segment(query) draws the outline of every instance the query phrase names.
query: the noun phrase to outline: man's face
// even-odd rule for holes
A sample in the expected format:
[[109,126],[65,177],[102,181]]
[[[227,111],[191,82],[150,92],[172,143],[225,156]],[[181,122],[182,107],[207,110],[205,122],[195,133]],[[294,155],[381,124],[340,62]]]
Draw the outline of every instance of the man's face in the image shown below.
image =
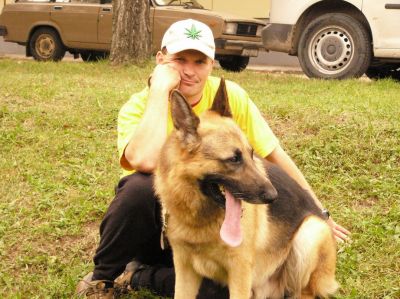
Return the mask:
[[178,88],[191,104],[193,104],[200,100],[202,95],[204,86],[208,77],[211,73],[214,62],[207,56],[201,52],[194,50],[187,50],[173,54],[163,54],[163,58],[161,63],[168,63],[179,72],[181,79],[180,84]]

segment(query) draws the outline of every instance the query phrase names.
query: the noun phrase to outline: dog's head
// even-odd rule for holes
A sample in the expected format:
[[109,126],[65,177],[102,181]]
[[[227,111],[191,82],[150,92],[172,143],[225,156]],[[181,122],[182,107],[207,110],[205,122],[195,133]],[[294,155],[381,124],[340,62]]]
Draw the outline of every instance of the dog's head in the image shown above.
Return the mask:
[[179,140],[185,161],[185,166],[188,172],[187,177],[196,178],[203,194],[212,199],[221,206],[225,208],[227,195],[254,204],[264,204],[269,203],[277,197],[277,192],[269,180],[260,158],[255,155],[245,135],[233,120],[230,109],[224,79],[222,80],[214,100],[212,108],[199,118],[194,113],[191,107],[180,92],[176,90],[172,91],[171,104],[172,117],[176,131],[175,136]]

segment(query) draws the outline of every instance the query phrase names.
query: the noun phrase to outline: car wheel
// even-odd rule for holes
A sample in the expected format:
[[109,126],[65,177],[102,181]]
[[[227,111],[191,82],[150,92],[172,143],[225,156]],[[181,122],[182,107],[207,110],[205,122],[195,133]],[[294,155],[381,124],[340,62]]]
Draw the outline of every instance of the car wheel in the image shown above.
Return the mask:
[[59,35],[54,29],[48,28],[40,28],[32,34],[29,44],[30,51],[34,59],[40,61],[60,61],[64,56],[66,51],[64,46],[60,39]]
[[94,51],[86,51],[80,53],[81,56],[83,61],[88,62],[96,62],[100,60],[103,60],[108,58],[109,54],[108,52]]
[[304,30],[301,35],[298,47],[298,57],[302,69],[307,76],[312,78],[335,79],[342,79],[362,76],[365,72],[370,64],[372,51],[371,46],[371,40],[367,31],[363,25],[357,20],[345,14],[339,13],[329,13],[321,16],[312,21]]
[[375,79],[392,78],[392,79],[400,81],[400,65],[387,64],[383,64],[383,65],[376,66],[372,66],[367,69],[366,74],[370,79]]
[[240,72],[244,70],[247,66],[249,62],[249,57],[244,56],[228,55],[223,55],[225,56],[221,56],[218,60],[221,67],[225,70],[235,72]]

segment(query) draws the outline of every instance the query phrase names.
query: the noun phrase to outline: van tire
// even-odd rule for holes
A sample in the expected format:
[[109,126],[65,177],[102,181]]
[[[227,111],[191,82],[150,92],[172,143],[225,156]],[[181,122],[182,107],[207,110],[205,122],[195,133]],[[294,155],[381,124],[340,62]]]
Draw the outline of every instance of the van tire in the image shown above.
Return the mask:
[[365,27],[356,19],[344,13],[329,13],[320,16],[311,22],[304,29],[301,35],[298,47],[298,57],[300,65],[305,74],[311,78],[334,79],[343,79],[362,76],[365,72],[370,64],[372,53],[371,39]]
[[222,68],[222,69],[233,72],[240,72],[244,70],[247,66],[249,62],[249,57],[245,56],[229,55],[226,55],[222,56],[218,59],[219,63]]
[[64,56],[66,51],[64,46],[58,34],[54,29],[50,28],[38,28],[32,35],[29,42],[30,52],[35,60],[42,61],[60,61]]

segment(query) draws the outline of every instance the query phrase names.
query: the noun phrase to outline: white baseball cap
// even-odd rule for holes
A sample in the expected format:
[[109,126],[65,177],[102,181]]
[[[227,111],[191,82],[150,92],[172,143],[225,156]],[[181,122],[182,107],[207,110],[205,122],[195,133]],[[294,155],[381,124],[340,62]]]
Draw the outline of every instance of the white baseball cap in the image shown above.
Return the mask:
[[191,49],[199,51],[203,53],[207,56],[214,60],[215,54],[215,44],[213,34],[210,28],[205,24],[196,20],[190,19],[174,22],[165,33],[163,37],[161,45],[162,50],[165,46],[169,54],[174,54],[182,51]]

